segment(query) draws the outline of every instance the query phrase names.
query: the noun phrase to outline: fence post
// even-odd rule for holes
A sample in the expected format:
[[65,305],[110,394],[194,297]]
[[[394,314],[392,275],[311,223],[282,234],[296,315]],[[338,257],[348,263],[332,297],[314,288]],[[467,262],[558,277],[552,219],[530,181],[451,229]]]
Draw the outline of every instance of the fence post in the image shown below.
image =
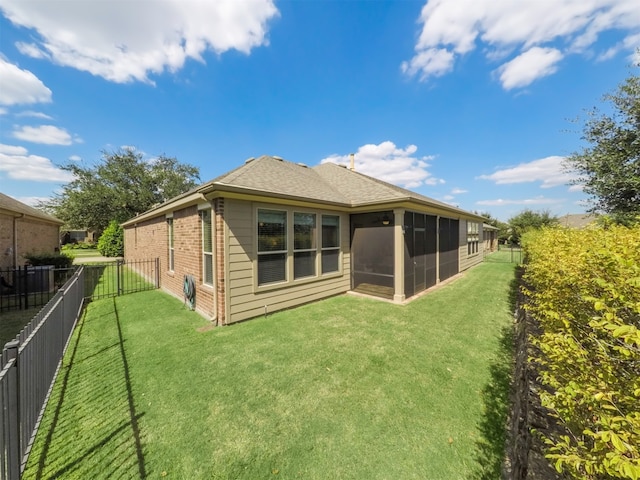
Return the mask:
[[9,395],[6,399],[6,415],[7,425],[5,442],[8,480],[18,480],[20,477],[21,455],[20,440],[19,403],[19,366],[18,351],[20,344],[19,340],[14,340],[7,343],[4,348],[7,360],[5,364],[13,361],[13,364],[7,374],[7,384],[4,391]]
[[25,264],[23,267],[23,274],[22,276],[23,280],[24,302],[25,302],[24,307],[24,309],[28,309],[28,281],[27,276],[28,272],[27,267]]
[[116,274],[117,280],[117,295],[120,296],[121,294],[121,279],[120,277],[122,269],[121,268],[121,261],[117,259],[116,264],[117,270]]
[[156,267],[155,271],[156,275],[155,274],[156,279],[155,280],[155,287],[158,288],[160,287],[160,261],[159,257],[156,257],[155,262],[155,267]]

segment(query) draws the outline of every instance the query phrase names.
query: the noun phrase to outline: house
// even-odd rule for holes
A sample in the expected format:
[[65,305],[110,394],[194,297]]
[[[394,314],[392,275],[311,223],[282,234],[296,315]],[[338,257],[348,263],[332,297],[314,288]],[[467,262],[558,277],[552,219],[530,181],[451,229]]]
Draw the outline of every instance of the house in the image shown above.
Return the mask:
[[499,228],[496,227],[489,224],[483,223],[483,232],[484,252],[485,254],[497,250],[498,246],[498,236]]
[[26,261],[25,254],[32,253],[54,253],[59,251],[59,229],[64,222],[37,209],[20,202],[0,192],[0,269],[13,268],[24,265]]
[[593,214],[567,214],[558,218],[559,225],[569,228],[578,228],[576,229],[584,228],[597,220],[598,216]]
[[126,260],[160,257],[161,288],[181,298],[184,291],[195,288],[195,309],[219,324],[228,324],[350,291],[365,293],[400,303],[482,261],[482,217],[332,163],[321,164],[312,168],[269,156],[248,160],[240,167],[123,223]]

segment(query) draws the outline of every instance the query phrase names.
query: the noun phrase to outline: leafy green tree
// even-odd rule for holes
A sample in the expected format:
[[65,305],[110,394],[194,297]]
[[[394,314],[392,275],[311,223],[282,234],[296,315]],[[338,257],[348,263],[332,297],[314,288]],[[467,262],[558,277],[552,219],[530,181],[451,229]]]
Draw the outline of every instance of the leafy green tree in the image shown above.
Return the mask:
[[580,176],[572,183],[583,186],[585,192],[590,195],[591,212],[610,214],[617,222],[629,224],[640,216],[640,77],[632,75],[619,85],[615,93],[604,95],[604,100],[610,104],[612,114],[602,114],[595,108],[591,110],[583,128],[583,138],[589,146],[569,156],[565,161],[565,167],[569,170],[577,172]]
[[199,182],[199,168],[186,164],[181,164],[177,159],[163,156],[151,161],[144,160],[142,154],[130,149],[121,149],[116,151],[102,153],[102,162],[92,167],[72,162],[61,167],[73,174],[74,180],[63,187],[62,192],[48,202],[41,205],[45,210],[64,221],[69,228],[88,229],[95,231],[98,235],[114,220],[121,223],[196,186]]
[[508,220],[509,236],[508,240],[512,243],[520,243],[520,240],[523,234],[531,230],[538,229],[545,227],[558,225],[559,222],[557,217],[552,215],[548,210],[538,212],[526,209]]
[[114,257],[123,256],[124,252],[124,230],[118,222],[114,220],[109,224],[100,237],[97,246],[99,253],[106,257]]

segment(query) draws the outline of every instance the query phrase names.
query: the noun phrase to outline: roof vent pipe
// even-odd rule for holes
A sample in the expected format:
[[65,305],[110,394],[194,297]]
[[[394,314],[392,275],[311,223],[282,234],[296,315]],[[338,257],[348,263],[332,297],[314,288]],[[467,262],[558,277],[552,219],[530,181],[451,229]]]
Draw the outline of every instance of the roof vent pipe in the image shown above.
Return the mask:
[[354,154],[352,153],[351,152],[349,156],[350,158],[350,167],[349,167],[351,171],[355,171],[355,167]]

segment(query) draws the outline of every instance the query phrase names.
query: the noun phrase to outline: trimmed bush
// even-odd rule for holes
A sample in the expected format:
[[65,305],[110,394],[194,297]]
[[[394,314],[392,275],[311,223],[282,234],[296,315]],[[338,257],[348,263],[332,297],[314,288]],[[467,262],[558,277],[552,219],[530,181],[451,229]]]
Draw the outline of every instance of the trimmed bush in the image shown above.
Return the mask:
[[72,266],[73,262],[73,258],[63,253],[59,254],[55,254],[45,253],[37,254],[33,253],[24,255],[25,258],[29,261],[30,265],[35,266],[39,266],[52,265],[56,268],[68,268]]
[[124,232],[120,224],[113,219],[100,237],[97,246],[99,253],[106,257],[116,257],[123,256],[124,252]]
[[524,278],[528,287],[523,289],[529,301],[527,308],[541,324],[543,334],[531,340],[540,350],[533,360],[539,365],[541,380],[548,388],[540,393],[541,401],[567,430],[567,435],[543,439],[548,447],[547,457],[554,462],[557,470],[577,479],[640,479],[640,227],[611,226],[584,230],[548,229],[529,233],[522,238],[526,257]]

